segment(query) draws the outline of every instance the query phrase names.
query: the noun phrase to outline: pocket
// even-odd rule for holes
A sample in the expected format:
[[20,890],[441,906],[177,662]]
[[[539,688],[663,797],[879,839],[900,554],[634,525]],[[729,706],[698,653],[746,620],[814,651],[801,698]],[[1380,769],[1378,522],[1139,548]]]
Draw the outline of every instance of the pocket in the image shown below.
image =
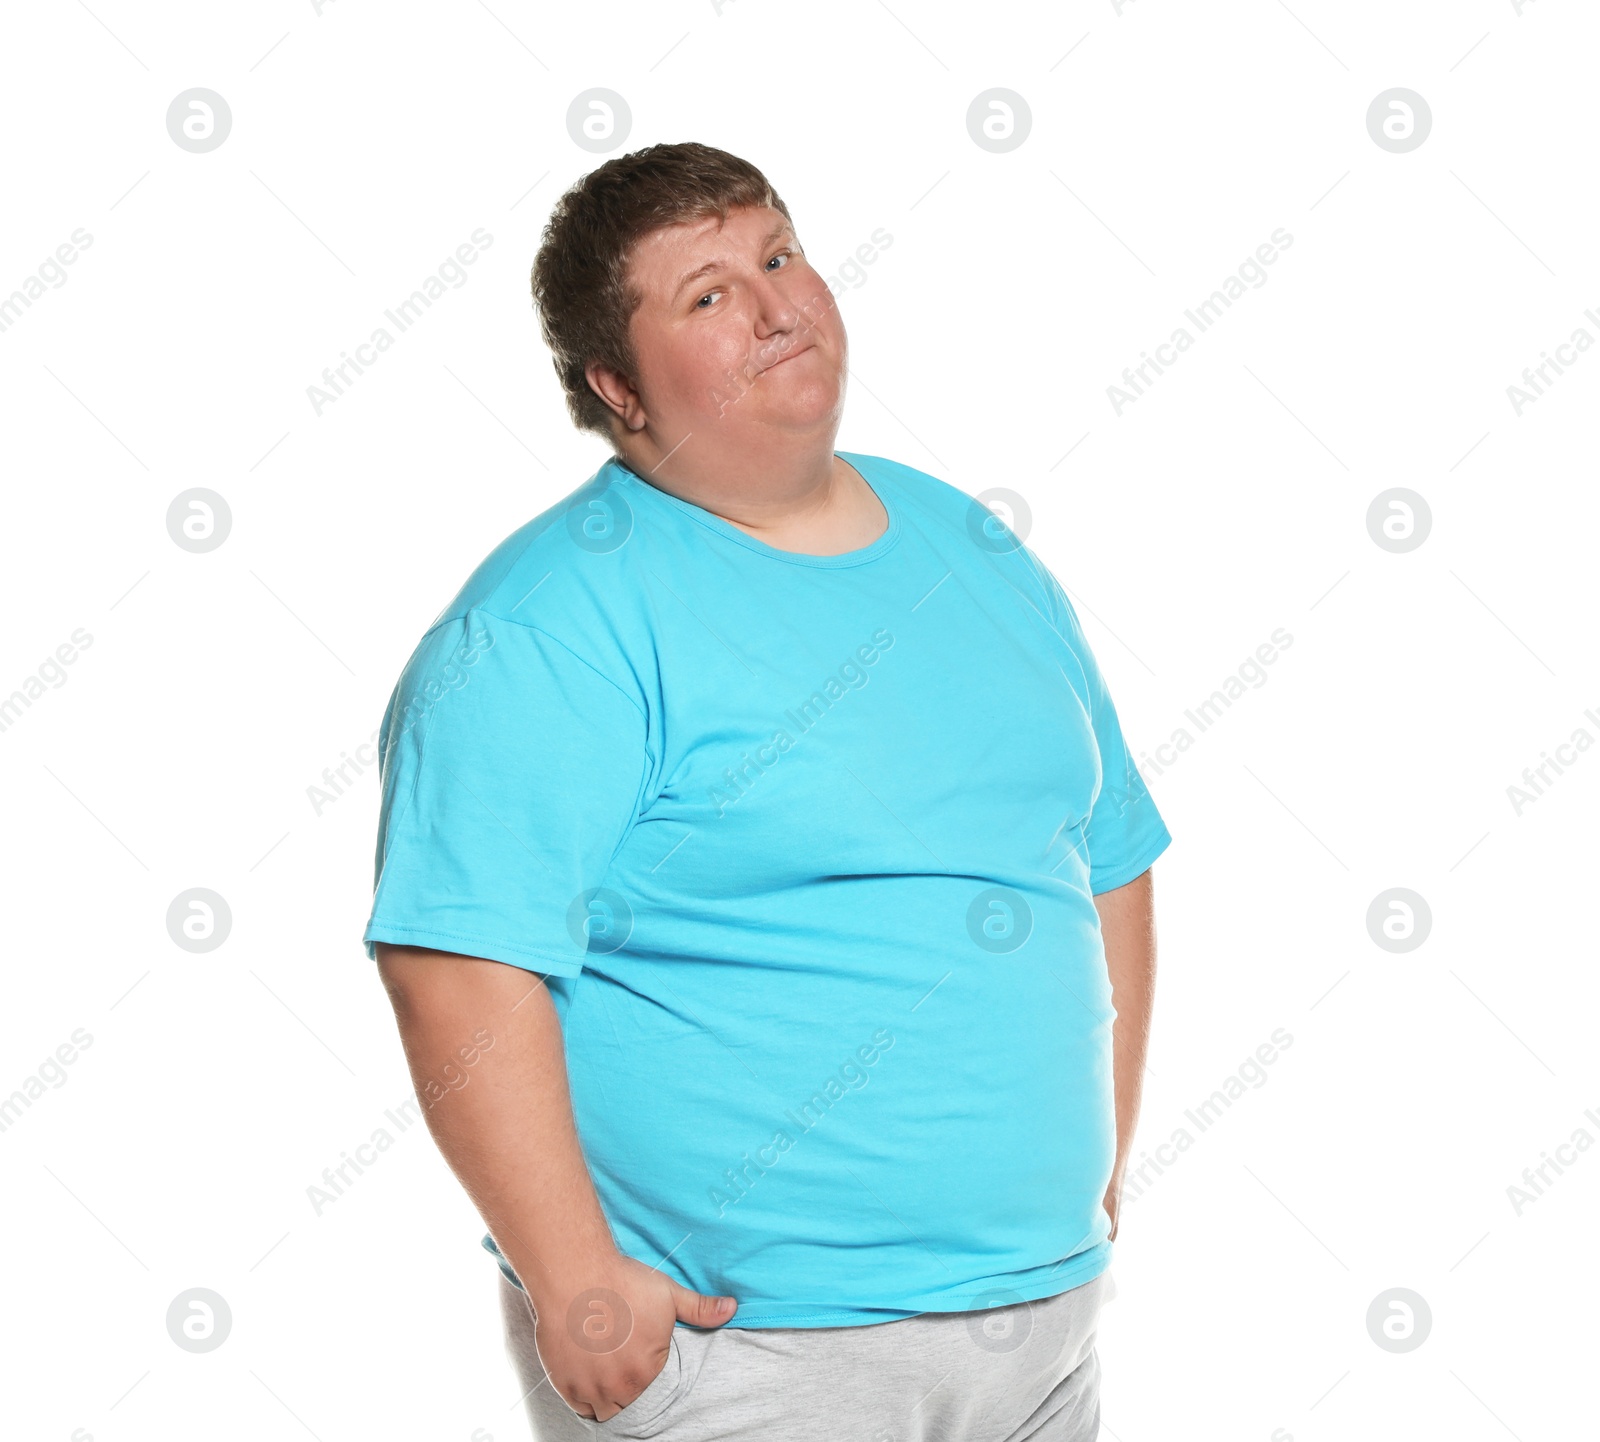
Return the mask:
[[611,1418],[597,1425],[597,1435],[627,1437],[653,1435],[648,1429],[655,1428],[682,1392],[684,1370],[679,1341],[679,1330],[675,1325],[669,1337],[669,1353],[660,1371],[636,1398]]

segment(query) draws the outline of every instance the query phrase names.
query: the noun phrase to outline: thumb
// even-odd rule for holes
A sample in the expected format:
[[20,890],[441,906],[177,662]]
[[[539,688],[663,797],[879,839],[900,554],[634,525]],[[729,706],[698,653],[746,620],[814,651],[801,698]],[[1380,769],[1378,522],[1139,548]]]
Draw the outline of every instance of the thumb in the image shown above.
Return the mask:
[[737,1304],[734,1298],[708,1296],[673,1283],[673,1289],[677,1318],[693,1326],[704,1328],[715,1328],[723,1325],[733,1316]]

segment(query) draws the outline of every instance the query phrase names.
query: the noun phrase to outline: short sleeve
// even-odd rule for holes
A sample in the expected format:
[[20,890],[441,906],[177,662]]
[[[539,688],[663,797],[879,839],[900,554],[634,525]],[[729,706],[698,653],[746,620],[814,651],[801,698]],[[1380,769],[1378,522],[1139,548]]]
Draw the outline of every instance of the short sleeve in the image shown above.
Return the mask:
[[1074,610],[1058,580],[1036,556],[1023,549],[1045,592],[1050,622],[1075,655],[1086,683],[1090,719],[1101,759],[1102,779],[1084,834],[1090,865],[1090,892],[1097,895],[1129,883],[1142,875],[1171,843],[1171,835],[1128,749],[1109,690]]
[[379,941],[485,957],[542,973],[574,978],[582,971],[590,933],[590,901],[636,816],[648,768],[646,717],[623,689],[545,631],[475,610],[437,625],[420,641],[389,701],[380,732],[381,797],[373,904],[363,938],[370,959]]

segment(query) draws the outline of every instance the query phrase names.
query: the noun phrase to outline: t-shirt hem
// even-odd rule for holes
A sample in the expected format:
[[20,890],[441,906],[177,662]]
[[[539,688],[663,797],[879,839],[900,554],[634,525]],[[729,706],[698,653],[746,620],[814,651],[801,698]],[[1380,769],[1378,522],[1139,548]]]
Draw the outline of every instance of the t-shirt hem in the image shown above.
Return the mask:
[[375,960],[376,942],[421,946],[503,962],[528,970],[567,977],[577,977],[583,972],[583,964],[570,958],[557,958],[546,952],[490,938],[429,928],[412,927],[401,924],[373,921],[366,928],[363,939],[368,957]]
[[[911,1307],[841,1308],[792,1312],[770,1306],[763,1310],[738,1309],[725,1327],[754,1330],[874,1325],[931,1313],[962,1313],[974,1310],[968,1305],[940,1305],[955,1302],[967,1303],[986,1290],[1005,1294],[1003,1305],[1047,1299],[1093,1281],[1112,1264],[1113,1244],[1107,1239],[1079,1253],[1031,1282],[1011,1285],[1004,1276],[957,1289],[945,1288],[904,1299]],[[524,1291],[514,1272],[486,1237],[482,1246],[490,1251],[504,1280]]]
[[1156,835],[1137,861],[1106,873],[1095,873],[1091,865],[1090,891],[1092,896],[1118,888],[1134,880],[1145,872],[1168,847],[1172,839],[1169,831],[1163,821]]
[[[947,1288],[902,1298],[908,1309],[898,1316],[912,1316],[930,1313],[963,1313],[973,1310],[971,1302],[975,1295],[987,1291],[1006,1293],[1003,1305],[1046,1299],[1091,1281],[1111,1264],[1112,1245],[1108,1240],[1090,1248],[1030,1282],[1014,1282],[1002,1276],[955,1288]],[[866,1325],[899,1319],[893,1309],[836,1309],[795,1313],[770,1306],[760,1310],[739,1309],[726,1326],[760,1329]]]

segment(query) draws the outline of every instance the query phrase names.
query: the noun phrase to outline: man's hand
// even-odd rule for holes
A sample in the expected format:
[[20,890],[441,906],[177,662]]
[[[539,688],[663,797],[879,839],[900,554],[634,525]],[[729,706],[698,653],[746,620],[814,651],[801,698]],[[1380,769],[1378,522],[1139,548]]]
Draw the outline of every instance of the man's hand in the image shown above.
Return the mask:
[[[618,1252],[590,1177],[573,1118],[560,1023],[542,976],[490,959],[380,943],[375,947],[381,976],[393,1004],[417,1094],[427,1100],[424,1116],[441,1152],[479,1210],[498,1248],[527,1290],[536,1319],[536,1346],[556,1392],[579,1415],[604,1422],[638,1397],[666,1364],[675,1319],[706,1328],[721,1326],[734,1314],[733,1298],[719,1311],[716,1300],[685,1289],[658,1271]],[[468,1039],[476,1041],[470,1077],[454,1063]],[[445,1088],[436,1078],[465,1077]]]
[[606,1422],[639,1397],[662,1370],[670,1353],[670,1339],[676,1319],[701,1328],[719,1328],[731,1318],[737,1305],[733,1298],[716,1298],[693,1292],[638,1260],[614,1252],[592,1266],[569,1269],[565,1282],[546,1281],[531,1298],[536,1315],[536,1346],[553,1389],[578,1416]]
[[1103,1201],[1103,1205],[1110,1219],[1110,1227],[1107,1240],[1115,1240],[1117,1235],[1124,1173],[1123,1168],[1119,1165],[1114,1172]]

